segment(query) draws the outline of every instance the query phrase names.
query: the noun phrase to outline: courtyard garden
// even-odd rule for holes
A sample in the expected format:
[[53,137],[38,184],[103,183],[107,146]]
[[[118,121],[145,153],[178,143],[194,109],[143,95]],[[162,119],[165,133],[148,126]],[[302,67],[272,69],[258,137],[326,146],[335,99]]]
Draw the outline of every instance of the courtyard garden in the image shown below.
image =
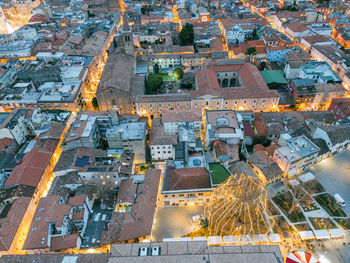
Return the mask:
[[346,217],[346,215],[342,208],[337,205],[335,200],[334,197],[327,193],[323,194],[321,194],[314,196],[315,200],[326,210],[329,215],[339,217]]
[[337,228],[336,224],[329,218],[314,218],[310,217],[309,219],[313,226],[316,230],[326,229],[330,229]]
[[272,199],[275,203],[286,215],[290,221],[294,223],[299,222],[305,221],[305,217],[300,209],[298,204],[291,193],[288,191],[280,195],[276,196]]

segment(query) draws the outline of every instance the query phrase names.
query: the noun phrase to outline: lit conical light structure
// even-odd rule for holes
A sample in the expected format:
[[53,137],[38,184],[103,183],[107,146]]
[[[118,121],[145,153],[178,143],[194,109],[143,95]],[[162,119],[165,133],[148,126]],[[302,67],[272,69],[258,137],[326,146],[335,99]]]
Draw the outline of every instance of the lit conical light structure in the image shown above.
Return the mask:
[[240,176],[230,177],[225,183],[214,189],[213,195],[205,208],[205,215],[208,220],[209,230],[209,235],[214,236],[243,235],[248,235],[267,234],[272,227],[269,219],[266,213],[267,201],[267,191],[263,186],[260,180],[246,175],[242,175]]

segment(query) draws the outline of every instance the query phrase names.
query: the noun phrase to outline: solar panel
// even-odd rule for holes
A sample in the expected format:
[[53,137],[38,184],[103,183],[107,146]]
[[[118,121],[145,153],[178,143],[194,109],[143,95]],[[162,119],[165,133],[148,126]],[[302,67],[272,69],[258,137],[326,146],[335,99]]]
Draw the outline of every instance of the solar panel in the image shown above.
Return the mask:
[[83,158],[79,157],[78,157],[76,161],[75,166],[80,167],[85,167],[83,166],[88,165],[90,164],[89,159],[89,157],[85,156],[81,157]]

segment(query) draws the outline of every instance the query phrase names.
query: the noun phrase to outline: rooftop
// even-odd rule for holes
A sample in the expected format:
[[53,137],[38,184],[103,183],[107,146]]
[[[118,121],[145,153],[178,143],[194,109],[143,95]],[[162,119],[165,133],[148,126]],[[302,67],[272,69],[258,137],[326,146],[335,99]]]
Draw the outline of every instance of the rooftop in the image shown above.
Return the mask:
[[214,185],[222,184],[223,183],[229,178],[230,174],[230,173],[224,166],[219,163],[209,163],[209,168],[213,184]]
[[193,109],[189,110],[166,110],[162,111],[162,119],[161,117],[162,123],[171,122],[196,122],[194,121],[200,122],[202,118],[201,110],[196,109]]
[[303,135],[295,138],[292,138],[290,142],[288,142],[288,146],[293,150],[298,153],[303,157],[301,158],[305,158],[311,155],[316,154],[321,150],[305,136]]
[[[116,242],[124,241],[147,236],[151,234],[152,227],[154,218],[160,180],[161,170],[157,169],[150,169],[146,171],[143,183],[139,184],[136,190],[136,198],[134,195],[135,191],[128,191],[123,199],[130,199],[130,197],[126,197],[126,195],[132,195],[133,203],[129,212],[122,212],[114,213],[111,220],[108,231],[102,232],[102,242],[106,244]],[[128,184],[127,187],[131,185]]]
[[[279,246],[215,246],[209,247],[206,241],[191,241],[187,242],[176,242],[148,243],[116,244],[111,246],[112,255],[108,263],[139,263],[144,262],[147,258],[149,262],[160,263],[164,263],[181,262],[185,263],[200,262],[222,263],[245,262],[273,263],[284,262],[280,251]],[[143,257],[139,256],[140,247],[160,247],[160,256],[155,256]]]
[[282,84],[288,84],[287,80],[285,79],[283,75],[283,71],[279,70],[262,70],[264,71],[260,71],[260,72],[266,83],[267,84],[275,83]]
[[200,189],[205,190],[203,189],[208,189],[212,187],[211,182],[210,175],[206,167],[194,168],[173,169],[168,166],[164,180],[163,187],[163,193],[170,191],[182,191]]

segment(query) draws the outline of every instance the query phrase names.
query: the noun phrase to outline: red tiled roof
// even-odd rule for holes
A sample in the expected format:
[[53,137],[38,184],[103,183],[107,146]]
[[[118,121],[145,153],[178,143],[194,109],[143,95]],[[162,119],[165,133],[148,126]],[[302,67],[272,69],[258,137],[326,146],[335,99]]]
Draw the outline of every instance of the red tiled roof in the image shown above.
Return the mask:
[[31,197],[22,197],[17,199],[16,199],[13,203],[6,217],[0,219],[0,251],[7,251],[10,247],[19,227],[22,221],[23,216],[24,216],[29,204],[31,200]]
[[14,168],[5,184],[7,186],[18,184],[28,185],[36,187],[40,181],[48,165],[52,155],[57,147],[58,140],[54,139],[42,139],[37,141],[34,149],[33,149],[24,156],[21,163]]
[[302,24],[298,22],[293,22],[288,24],[287,23],[286,28],[288,28],[293,32],[304,32],[310,30],[307,27]]
[[24,249],[32,249],[47,248],[47,241],[48,237],[49,223],[55,223],[57,227],[61,227],[63,223],[63,217],[68,216],[71,209],[71,205],[59,203],[61,196],[54,195],[39,199],[40,200],[36,210],[24,245]]
[[73,248],[77,246],[77,241],[79,237],[79,235],[80,234],[76,233],[74,234],[73,234],[65,236],[60,236],[51,238],[51,249],[54,250],[61,250],[71,248]]
[[[271,97],[278,97],[279,95],[277,91],[273,90],[269,90],[267,85],[256,66],[248,63],[243,64],[217,65],[200,70],[196,72],[196,77],[198,86],[198,90],[191,91],[194,98],[199,97],[207,94],[215,96],[223,97],[227,99],[260,98]],[[239,72],[242,82],[243,82],[241,87],[220,88],[216,74],[216,72],[226,72],[224,71],[230,72],[235,71]]]
[[241,122],[243,123],[244,129],[244,136],[254,136],[254,132],[251,126],[250,122],[246,121]]
[[171,170],[168,179],[168,184],[165,191],[179,190],[196,189],[211,188],[211,184],[210,177],[209,173],[206,167],[201,167],[199,168],[189,168],[177,169]]
[[71,197],[68,202],[68,204],[74,207],[81,206],[83,206],[86,199],[86,195],[84,193],[83,195],[79,195]]

